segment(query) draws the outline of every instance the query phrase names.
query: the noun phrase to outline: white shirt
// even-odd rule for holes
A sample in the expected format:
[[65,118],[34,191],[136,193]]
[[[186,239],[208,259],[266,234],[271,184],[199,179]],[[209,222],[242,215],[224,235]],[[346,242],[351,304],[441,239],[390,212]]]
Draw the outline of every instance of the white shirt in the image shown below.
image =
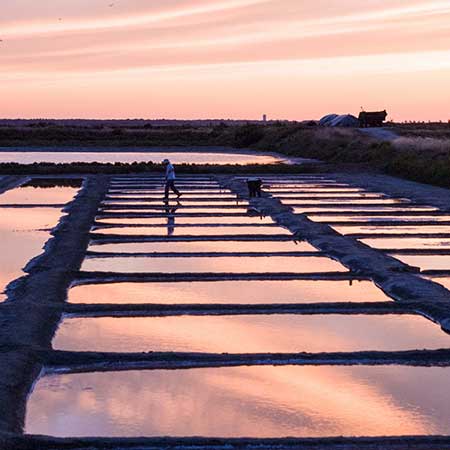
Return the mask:
[[166,167],[166,174],[165,176],[167,181],[172,181],[176,179],[175,172],[173,165],[170,162]]

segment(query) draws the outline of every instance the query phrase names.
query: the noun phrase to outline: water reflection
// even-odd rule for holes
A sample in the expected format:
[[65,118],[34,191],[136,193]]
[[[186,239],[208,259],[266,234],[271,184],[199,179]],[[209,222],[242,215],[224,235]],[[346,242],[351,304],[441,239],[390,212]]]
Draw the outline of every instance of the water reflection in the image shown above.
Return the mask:
[[370,207],[362,205],[345,205],[341,207],[340,206],[312,207],[294,207],[294,213],[299,213],[304,214],[322,212],[340,212],[351,213],[356,211],[369,213],[374,212],[384,212],[388,213],[401,212],[430,211],[436,211],[437,208],[425,206],[421,207],[413,206],[415,207],[408,207],[406,204],[404,207],[396,206],[389,206],[389,207],[381,205],[379,206],[370,206]]
[[337,221],[354,222],[368,222],[367,225],[377,225],[377,222],[404,221],[427,222],[433,222],[450,221],[450,215],[443,215],[435,216],[427,215],[387,214],[376,216],[372,215],[308,215],[309,219],[319,222],[333,222]]
[[170,351],[181,352],[232,353],[327,352],[367,351],[371,350],[384,351],[450,348],[450,337],[435,324],[422,317],[401,315],[364,316],[338,315],[331,314],[321,316],[277,315],[151,317],[113,318],[67,318],[61,323],[53,342],[54,349],[77,351],[124,352]]
[[[243,216],[216,216],[194,217],[189,217],[177,216],[177,224],[187,225],[206,224],[211,224],[215,225],[222,224],[246,224],[250,225],[257,224],[275,224],[271,217],[266,217],[242,215]],[[164,221],[164,216],[160,217],[141,218],[115,217],[104,217],[100,216],[95,219],[98,224],[113,224],[146,225],[161,225]]]
[[[286,192],[307,193],[319,193],[317,194],[333,192],[337,194],[342,193],[364,193],[365,191],[359,188],[343,187],[336,187],[333,185],[328,186],[322,186],[324,187],[312,186],[314,187],[303,186],[295,188],[291,187],[284,187],[280,186],[267,188],[271,194],[275,195],[275,196],[282,193],[284,196]],[[265,187],[262,188],[265,189]]]
[[[132,214],[140,213],[163,214],[164,212],[163,206],[153,206],[132,208],[128,205],[120,206],[115,205],[113,206],[108,205],[100,209],[100,214],[102,211],[111,214],[119,213],[123,214],[127,213]],[[207,207],[194,207],[182,208],[180,212],[190,214],[199,213],[203,214],[207,213],[222,214],[226,214],[245,213],[248,208],[241,206],[233,206],[228,208],[220,207],[211,206]]]
[[283,201],[283,197],[288,197],[315,198],[319,199],[323,197],[333,199],[338,199],[342,198],[345,199],[349,198],[366,199],[381,199],[386,198],[383,194],[379,193],[366,193],[357,191],[343,192],[336,193],[332,191],[327,193],[317,192],[302,192],[292,191],[294,192],[277,193],[275,198],[279,198]]
[[175,241],[127,243],[119,243],[96,245],[91,244],[89,251],[120,253],[136,253],[169,252],[181,253],[198,252],[254,252],[289,252],[316,251],[316,249],[306,242],[296,242],[291,240],[281,241],[203,241],[194,240],[190,241]]
[[308,200],[292,199],[283,199],[281,200],[283,204],[291,205],[304,204],[315,204],[319,205],[323,203],[337,203],[347,205],[352,205],[377,204],[381,205],[386,204],[401,204],[406,205],[409,203],[400,199],[379,198],[355,199],[347,199],[343,197],[335,197],[337,198],[323,199],[312,199]]
[[[247,205],[249,202],[238,199],[224,201],[211,199],[204,201],[200,201],[195,199],[183,198],[182,201],[184,206],[214,207],[224,206]],[[108,199],[103,202],[104,205],[118,206],[139,205],[147,205],[152,206],[161,204],[162,199],[136,199],[132,198],[130,199]]]
[[[44,162],[57,163],[90,163],[94,162],[103,163],[124,163],[143,162],[148,163],[152,161],[158,163],[167,156],[167,152],[85,152],[68,151],[60,152],[6,152],[2,151],[0,154],[0,163],[7,163],[14,162],[22,164],[28,164]],[[240,153],[212,153],[194,152],[170,152],[170,158],[173,163],[178,164],[217,164],[221,165],[226,164],[273,164],[282,162],[287,160],[267,155],[260,155]]]
[[379,238],[361,239],[360,241],[369,246],[379,249],[450,249],[450,239],[438,238],[417,238],[400,237],[396,238]]
[[305,257],[298,256],[290,257],[273,256],[267,257],[227,257],[160,257],[156,258],[148,257],[139,257],[127,258],[123,257],[105,258],[88,258],[83,261],[82,270],[87,271],[130,273],[236,273],[278,273],[282,272],[297,273],[330,272],[344,272],[348,270],[338,262],[326,257],[317,257],[313,256]]
[[64,204],[71,200],[75,195],[79,188],[69,187],[50,187],[45,188],[41,187],[25,186],[10,190],[0,195],[0,204],[15,204],[19,205],[34,204],[38,204],[42,205],[49,204]]
[[[4,301],[6,297],[3,291],[10,282],[23,275],[22,269],[30,259],[40,254],[45,243],[50,238],[49,231],[56,226],[61,215],[61,211],[57,208],[36,207],[14,208],[2,207],[0,211],[0,232],[2,239],[2,251],[0,255],[0,301]],[[0,195],[0,205],[11,204],[23,205],[32,204],[65,204],[73,198],[81,184],[79,179],[60,180],[48,179],[33,179],[22,187],[9,190]]]
[[[110,188],[107,194],[120,197],[139,197],[158,196],[162,198],[164,193],[164,189],[153,189],[141,188],[143,189],[124,188],[118,189]],[[196,198],[211,197],[211,196],[219,198],[225,197],[226,199],[232,195],[231,191],[224,189],[190,189],[186,190],[183,186],[183,198]]]
[[3,292],[7,285],[13,280],[23,275],[22,269],[30,259],[40,254],[45,243],[50,237],[48,230],[56,225],[61,214],[60,210],[56,208],[27,208],[23,209],[11,208],[2,208],[0,216],[0,231],[2,246],[2,250],[0,253],[0,301],[5,300],[6,297]]
[[170,206],[168,201],[165,203],[166,209],[165,209],[167,221],[167,235],[171,237],[174,233],[175,227],[175,214],[179,206],[181,205],[179,201],[174,205]]
[[304,303],[331,302],[366,302],[389,301],[388,297],[370,281],[359,281],[297,280],[240,280],[236,281],[214,281],[135,283],[115,283],[80,285],[72,287],[68,293],[68,301],[74,303],[137,303],[184,304],[225,304]]
[[422,270],[450,270],[450,255],[398,255],[392,254],[392,256],[406,264],[416,267],[418,267]]
[[384,226],[370,225],[366,226],[332,226],[336,231],[342,234],[364,233],[369,234],[379,234],[384,233],[404,235],[421,233],[425,234],[427,233],[431,234],[450,233],[450,226],[444,225],[419,225],[415,226],[401,225]]
[[[291,232],[285,228],[267,225],[255,226],[202,226],[185,226],[177,228],[175,233],[175,214],[170,213],[172,207],[167,214],[167,227],[171,226],[171,235],[184,236],[202,236],[229,235],[233,236],[246,235],[285,235],[292,236]],[[130,227],[118,227],[96,228],[92,229],[94,233],[100,235],[104,234],[109,235],[131,236],[135,235],[156,236],[166,235],[166,227]]]
[[392,366],[370,367],[306,367],[284,366],[280,367],[252,367],[141,371],[46,376],[38,382],[29,400],[25,428],[27,433],[61,436],[209,436],[235,437],[337,436],[430,435],[445,435],[449,433],[450,397],[448,368],[435,368]]

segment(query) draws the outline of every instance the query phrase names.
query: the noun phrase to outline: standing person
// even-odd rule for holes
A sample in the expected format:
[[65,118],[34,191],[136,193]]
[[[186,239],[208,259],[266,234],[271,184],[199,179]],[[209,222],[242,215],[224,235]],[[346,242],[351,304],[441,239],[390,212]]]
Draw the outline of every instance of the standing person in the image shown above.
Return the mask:
[[169,197],[169,189],[170,189],[176,194],[178,199],[182,194],[178,191],[178,190],[175,185],[175,179],[176,179],[174,167],[173,166],[168,159],[166,159],[162,162],[166,169],[165,178],[165,200],[168,201]]

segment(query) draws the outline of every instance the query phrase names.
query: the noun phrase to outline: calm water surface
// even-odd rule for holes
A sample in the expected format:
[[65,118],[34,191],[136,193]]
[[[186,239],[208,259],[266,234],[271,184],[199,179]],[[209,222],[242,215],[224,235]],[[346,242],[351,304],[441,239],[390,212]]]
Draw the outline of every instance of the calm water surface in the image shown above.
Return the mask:
[[385,351],[424,349],[437,349],[450,347],[450,336],[443,332],[439,326],[422,317],[401,315],[355,315],[331,315],[317,316],[288,315],[208,316],[105,318],[67,318],[61,323],[53,342],[53,348],[72,351],[129,352],[139,352],[158,351],[223,353],[336,352],[378,350]]
[[328,272],[347,272],[346,268],[334,260],[324,257],[284,257],[276,256],[255,258],[251,257],[230,257],[193,257],[189,258],[179,257],[160,257],[156,258],[148,257],[123,258],[119,257],[109,258],[88,258],[83,261],[82,270],[87,271],[130,273],[246,273],[278,273],[282,272],[297,273]]
[[191,436],[251,437],[324,436],[441,435],[450,434],[450,369],[399,366],[305,367],[295,366],[267,367],[251,367],[117,372],[46,376],[37,383],[28,403],[25,428],[27,433],[61,436]]
[[436,211],[436,208],[424,206],[425,207],[408,207],[407,205],[403,207],[395,205],[387,207],[382,205],[378,206],[352,205],[348,205],[344,204],[343,206],[320,206],[316,207],[312,204],[311,207],[294,207],[294,213],[308,214],[319,212],[340,212],[351,213],[356,211],[365,213],[378,212],[394,213],[397,212],[413,212],[420,211],[418,212]]
[[69,301],[73,303],[123,303],[200,304],[216,303],[221,304],[305,303],[328,302],[374,302],[391,300],[375,284],[369,281],[339,281],[317,280],[235,280],[229,281],[166,282],[144,283],[115,283],[80,285],[72,287],[69,291],[68,296]]
[[418,267],[422,270],[450,270],[450,255],[398,255],[392,254],[392,256],[401,261],[409,265],[413,266]]
[[316,249],[309,244],[304,242],[296,243],[292,241],[193,241],[179,242],[165,241],[163,242],[121,243],[94,245],[90,245],[89,250],[98,252],[129,253],[175,252],[187,253],[192,252],[288,252],[315,251]]
[[79,190],[79,188],[65,187],[51,187],[47,188],[41,187],[33,187],[29,186],[27,187],[19,187],[8,191],[0,195],[0,204],[14,204],[18,205],[37,204],[41,205],[52,204],[64,204],[71,200]]
[[411,226],[405,225],[380,226],[374,225],[368,226],[332,226],[335,230],[342,234],[364,233],[369,234],[379,234],[384,233],[404,235],[420,233],[427,234],[450,233],[450,226],[446,225],[415,225]]
[[64,204],[71,200],[79,188],[63,187],[32,187],[20,187],[7,191],[0,195],[0,205],[10,204],[21,205],[26,208],[12,208],[4,207],[0,208],[0,228],[1,242],[0,263],[0,301],[6,300],[4,290],[10,282],[24,275],[23,269],[30,259],[41,254],[46,241],[51,237],[49,231],[56,226],[62,214],[60,208],[39,207],[35,208],[25,206],[29,204]]
[[375,225],[379,222],[404,221],[427,222],[433,221],[437,222],[446,221],[450,221],[450,216],[446,215],[436,216],[426,215],[414,216],[416,215],[388,214],[379,216],[371,215],[316,215],[309,214],[308,217],[312,220],[318,222],[332,222],[336,221],[359,222],[368,222],[368,225]]
[[238,154],[227,153],[175,152],[106,152],[64,152],[0,152],[0,163],[14,162],[24,164],[29,164],[42,162],[61,163],[75,163],[82,162],[89,163],[93,162],[106,163],[115,163],[152,162],[159,163],[169,155],[171,162],[177,164],[187,163],[198,164],[273,164],[282,162],[284,160],[272,156],[264,155]]
[[399,237],[397,238],[379,238],[361,239],[360,241],[369,246],[379,249],[446,249],[450,248],[450,239],[438,238],[417,238]]
[[92,231],[97,234],[103,234],[126,235],[130,236],[135,235],[160,236],[174,235],[175,236],[203,236],[226,235],[234,236],[245,235],[293,235],[290,231],[281,227],[277,226],[264,225],[260,226],[222,226],[200,227],[196,226],[182,227],[176,227],[176,220],[162,227],[128,227],[94,228]]
[[0,301],[4,301],[6,297],[3,292],[7,285],[12,281],[24,275],[23,268],[30,259],[42,253],[45,242],[50,238],[49,229],[53,228],[57,223],[62,214],[60,210],[56,208],[2,208],[0,211],[0,228],[1,242],[0,263]]
[[[215,216],[197,217],[176,217],[176,224],[190,225],[203,224],[246,224],[250,225],[255,224],[273,224],[275,223],[271,217],[246,216],[226,217]],[[164,225],[168,218],[166,215],[161,217],[143,218],[119,218],[97,217],[97,224],[119,224],[142,225]]]

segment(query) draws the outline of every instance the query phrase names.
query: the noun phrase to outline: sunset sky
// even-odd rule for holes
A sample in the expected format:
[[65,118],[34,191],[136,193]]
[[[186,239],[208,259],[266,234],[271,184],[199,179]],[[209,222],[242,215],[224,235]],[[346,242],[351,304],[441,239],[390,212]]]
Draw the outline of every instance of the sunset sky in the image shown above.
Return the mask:
[[0,117],[95,118],[260,118],[264,113],[275,119],[316,119],[328,113],[358,113],[362,105],[366,110],[387,109],[393,120],[450,120],[450,1],[416,0],[89,0],[0,0]]

